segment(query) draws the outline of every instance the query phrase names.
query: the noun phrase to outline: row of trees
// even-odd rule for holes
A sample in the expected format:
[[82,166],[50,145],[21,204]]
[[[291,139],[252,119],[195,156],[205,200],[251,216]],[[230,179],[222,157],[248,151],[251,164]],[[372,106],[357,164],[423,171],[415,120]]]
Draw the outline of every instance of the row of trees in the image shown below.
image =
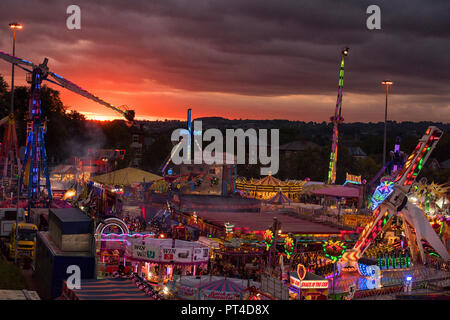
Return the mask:
[[[280,179],[284,180],[289,179],[302,179],[309,178],[313,181],[326,181],[328,172],[330,149],[325,147],[317,147],[308,149],[304,151],[295,153],[290,155],[280,154],[280,167],[276,176]],[[341,146],[339,149],[339,153],[336,178],[336,182],[342,184],[345,180],[347,173],[359,175],[368,180],[377,174],[380,167],[371,157],[360,159],[353,158],[345,147]],[[260,174],[260,165],[243,165],[238,167],[238,174],[244,176],[257,178]]]
[[[47,120],[47,132],[45,136],[48,159],[51,164],[55,164],[63,162],[72,156],[83,156],[89,147],[108,148],[126,148],[130,145],[131,135],[128,128],[123,121],[104,122],[87,121],[84,115],[74,110],[69,110],[62,102],[58,91],[44,85],[41,89],[41,101],[42,117]],[[18,140],[20,146],[24,146],[26,142],[27,117],[29,105],[30,89],[28,86],[17,86],[14,92],[14,106]],[[10,111],[10,103],[11,93],[3,77],[0,74],[0,117],[2,118],[8,115]]]
[[[55,164],[63,162],[72,156],[83,156],[88,148],[122,148],[127,150],[125,160],[117,166],[124,167],[131,163],[135,155],[130,146],[133,133],[123,120],[105,122],[95,121],[87,121],[81,113],[68,109],[62,102],[58,91],[44,85],[41,90],[42,112],[47,121],[46,144],[49,162]],[[319,124],[290,122],[278,120],[279,123],[271,124],[271,121],[262,121],[266,125],[280,125],[280,145],[295,140],[304,140],[314,142],[320,146],[290,155],[280,153],[280,169],[276,177],[283,179],[303,179],[307,177],[316,181],[325,181],[327,176],[330,149],[331,125],[324,122]],[[369,181],[381,167],[383,138],[381,134],[383,127],[378,124],[353,123],[342,125],[339,149],[337,175],[337,183],[344,183],[346,172],[359,175]],[[142,132],[148,137],[152,138],[152,144],[143,150],[142,168],[156,173],[171,151],[173,145],[170,140],[171,130],[162,129],[158,132]],[[396,136],[402,136],[401,149],[409,154],[430,123],[425,121],[419,123],[402,123],[397,125],[389,124],[388,150],[392,150]],[[15,87],[15,113],[19,145],[24,146],[26,142],[26,121],[30,91],[28,86]],[[7,84],[0,74],[0,117],[8,116],[10,105],[10,92]],[[440,162],[448,159],[450,146],[450,135],[444,134],[432,155]],[[425,174],[431,179],[441,184],[449,179],[450,172],[443,170],[432,170],[425,167],[421,176]],[[352,145],[361,147],[369,156],[362,159],[356,159],[350,155],[343,141],[353,140]],[[237,174],[248,177],[260,177],[259,165],[239,165]],[[450,124],[441,124],[442,129],[446,130]]]

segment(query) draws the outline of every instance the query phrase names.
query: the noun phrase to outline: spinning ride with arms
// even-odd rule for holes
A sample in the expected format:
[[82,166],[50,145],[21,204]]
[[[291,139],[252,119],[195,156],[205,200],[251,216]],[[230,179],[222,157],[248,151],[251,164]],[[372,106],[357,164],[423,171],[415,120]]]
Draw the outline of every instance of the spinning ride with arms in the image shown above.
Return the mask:
[[412,203],[408,202],[407,195],[411,187],[435,146],[441,137],[443,132],[435,126],[430,126],[413,151],[400,171],[395,175],[393,179],[386,179],[382,181],[373,194],[371,209],[373,213],[371,221],[366,225],[354,247],[346,252],[341,259],[342,264],[356,267],[358,259],[363,255],[365,251],[370,245],[389,223],[394,216],[398,216],[403,222],[403,229],[405,233],[413,263],[425,263],[425,253],[422,241],[425,240],[436,252],[442,259],[446,261],[450,259],[449,253],[440,239],[428,221],[423,211]]
[[43,170],[46,180],[45,188],[47,189],[48,199],[52,200],[52,194],[48,172],[47,159],[44,136],[46,132],[46,121],[42,117],[41,103],[40,96],[41,84],[43,80],[56,84],[105,106],[123,115],[128,121],[133,122],[135,114],[133,110],[127,110],[125,106],[117,107],[101,99],[62,77],[50,71],[47,65],[49,59],[45,58],[42,64],[36,65],[28,61],[8,54],[4,52],[0,51],[0,58],[16,65],[20,68],[30,73],[32,78],[27,81],[31,84],[27,129],[27,138],[25,156],[20,176],[20,185],[23,185],[24,175],[28,176],[28,198],[32,206],[36,205],[42,200],[40,187],[41,170]]

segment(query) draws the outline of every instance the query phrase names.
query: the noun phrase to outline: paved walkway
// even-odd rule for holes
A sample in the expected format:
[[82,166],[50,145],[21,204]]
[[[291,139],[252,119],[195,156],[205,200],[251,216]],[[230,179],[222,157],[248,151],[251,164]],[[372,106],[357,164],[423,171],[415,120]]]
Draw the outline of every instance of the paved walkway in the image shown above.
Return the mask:
[[22,273],[25,279],[27,286],[27,290],[33,291],[37,291],[37,287],[36,280],[33,276],[33,271],[31,268],[27,270],[23,270],[22,268]]

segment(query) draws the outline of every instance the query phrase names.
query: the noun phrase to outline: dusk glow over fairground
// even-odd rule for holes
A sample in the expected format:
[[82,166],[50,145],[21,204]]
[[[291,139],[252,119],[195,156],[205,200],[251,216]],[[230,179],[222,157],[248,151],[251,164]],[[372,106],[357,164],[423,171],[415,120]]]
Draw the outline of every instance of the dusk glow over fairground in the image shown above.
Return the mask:
[[[0,300],[54,300],[40,315],[60,305],[59,300],[105,300],[112,304],[96,315],[83,310],[83,316],[103,318],[121,308],[125,317],[136,317],[136,305],[120,307],[114,300],[142,300],[139,310],[145,318],[164,314],[164,319],[220,319],[249,318],[279,319],[282,314],[297,315],[320,311],[321,317],[354,314],[355,302],[340,302],[342,307],[322,307],[308,300],[369,300],[365,313],[384,300],[412,300],[403,311],[424,310],[416,301],[450,300],[450,58],[450,1],[439,1],[227,0],[135,0],[87,1],[1,0],[0,9]],[[448,314],[448,306],[439,301],[442,315]]]

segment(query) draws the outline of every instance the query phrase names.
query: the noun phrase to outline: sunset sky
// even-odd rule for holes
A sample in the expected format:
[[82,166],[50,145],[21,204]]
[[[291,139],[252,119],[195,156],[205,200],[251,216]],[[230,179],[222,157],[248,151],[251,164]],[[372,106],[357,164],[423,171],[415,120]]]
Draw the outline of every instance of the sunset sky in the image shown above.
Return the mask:
[[[376,122],[384,120],[385,89],[379,82],[387,77],[395,82],[389,99],[389,119],[400,121],[416,121],[427,120],[449,122],[450,118],[450,1],[336,1],[196,0],[135,0],[131,1],[39,0],[0,0],[0,50],[12,53],[12,34],[7,25],[16,20],[24,25],[24,29],[17,32],[16,55],[37,64],[48,56],[50,69],[116,106],[126,105],[135,110],[137,119],[184,119],[188,107],[193,108],[193,117],[220,116],[229,118],[282,119],[323,122],[333,114],[336,101],[340,52],[346,45],[351,49],[346,59],[343,104],[343,115],[346,122]],[[50,84],[60,91],[64,104],[93,118],[107,119],[121,116],[87,99]],[[381,30],[367,30],[366,25],[366,7],[375,3],[381,7]],[[68,30],[66,26],[66,7],[75,3],[81,7],[81,30]],[[0,73],[10,83],[11,67],[9,63],[0,61]],[[16,84],[25,84],[25,71],[16,70]]]

